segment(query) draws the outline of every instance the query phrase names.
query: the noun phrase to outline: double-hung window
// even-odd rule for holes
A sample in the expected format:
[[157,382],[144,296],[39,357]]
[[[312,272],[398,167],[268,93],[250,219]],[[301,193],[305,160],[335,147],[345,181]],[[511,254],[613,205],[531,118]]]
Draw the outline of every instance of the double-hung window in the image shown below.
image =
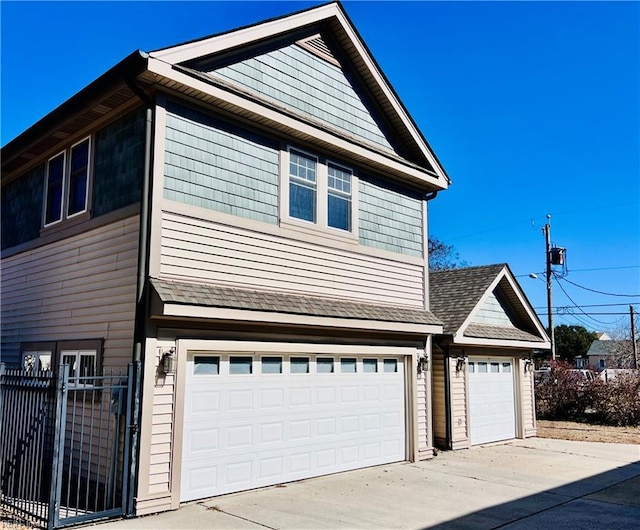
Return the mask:
[[336,163],[290,147],[288,154],[288,166],[286,174],[288,179],[288,199],[285,203],[288,219],[295,222],[302,221],[304,225],[322,229],[330,229],[335,234],[350,235],[354,233],[354,192],[356,179],[353,171],[349,168]]
[[311,156],[291,149],[289,159],[289,213],[290,217],[316,223],[317,219],[317,158]]
[[44,226],[48,226],[87,211],[88,205],[91,146],[90,138],[85,138],[68,149],[50,158],[47,165],[44,216]]
[[332,163],[327,163],[328,177],[328,192],[327,213],[328,217],[327,222],[328,226],[350,232],[351,230],[351,212],[352,208],[351,197],[351,188],[352,172],[349,170],[336,165]]

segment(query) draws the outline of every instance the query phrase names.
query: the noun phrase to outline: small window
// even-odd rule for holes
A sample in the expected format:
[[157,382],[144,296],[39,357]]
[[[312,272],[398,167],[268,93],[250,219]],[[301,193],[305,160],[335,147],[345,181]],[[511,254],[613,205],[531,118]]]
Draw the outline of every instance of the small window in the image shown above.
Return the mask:
[[366,373],[375,373],[378,371],[377,364],[377,359],[363,359],[363,372]]
[[52,370],[52,351],[25,351],[23,354],[23,369],[28,372]]
[[231,357],[229,364],[229,373],[232,375],[247,375],[252,374],[252,357]]
[[599,367],[600,369],[604,369],[606,367],[604,359],[599,359]]
[[290,217],[315,223],[317,218],[317,212],[316,199],[317,193],[316,170],[317,162],[316,158],[291,149],[290,153],[289,174],[289,213]]
[[69,364],[69,382],[75,386],[85,386],[94,384],[93,376],[96,377],[96,351],[88,350],[61,350],[61,354],[62,364]]
[[487,373],[487,363],[485,362],[478,362],[478,373]]
[[351,231],[351,210],[352,206],[351,197],[351,178],[352,174],[350,170],[329,163],[327,166],[328,174],[328,201],[327,205],[328,217],[328,226],[346,231]]
[[321,373],[323,374],[330,373],[334,373],[334,362],[333,358],[318,358],[316,362],[317,366],[317,373]]
[[394,373],[398,371],[397,360],[395,359],[384,359],[383,362],[383,371],[386,373]]
[[357,362],[355,358],[340,358],[341,373],[357,373]]
[[219,368],[220,358],[212,356],[194,356],[194,375],[219,375]]
[[60,221],[62,217],[62,207],[64,188],[65,152],[62,152],[49,160],[47,167],[46,194],[45,215],[45,225],[47,225]]
[[469,363],[468,361],[468,372],[470,373],[474,373],[475,371],[475,363],[470,361]]
[[79,213],[84,212],[87,208],[87,200],[89,169],[89,160],[90,140],[88,138],[71,148],[70,159],[68,201],[68,210],[67,214],[69,217]]
[[511,363],[506,362],[508,363],[502,363],[503,372],[506,373],[511,373]]
[[263,357],[261,360],[261,370],[262,374],[282,374],[282,357]]
[[494,373],[499,373],[500,364],[496,362],[492,362],[490,366],[491,368],[491,372]]
[[309,374],[309,358],[305,357],[292,357],[290,360],[290,373],[295,374]]

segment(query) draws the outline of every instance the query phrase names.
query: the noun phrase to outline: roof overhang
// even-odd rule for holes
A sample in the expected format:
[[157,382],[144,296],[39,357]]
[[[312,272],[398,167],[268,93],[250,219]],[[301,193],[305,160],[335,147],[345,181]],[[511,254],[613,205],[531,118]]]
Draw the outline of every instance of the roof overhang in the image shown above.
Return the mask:
[[430,312],[423,309],[386,306],[358,302],[297,295],[272,291],[262,291],[152,279],[151,284],[153,289],[151,309],[151,318],[155,320],[186,320],[232,322],[243,322],[278,325],[392,332],[425,335],[442,333],[442,325]]
[[32,163],[42,159],[70,139],[95,126],[97,122],[118,109],[127,106],[133,100],[142,103],[136,96],[136,90],[144,91],[149,85],[139,77],[147,70],[147,56],[144,52],[136,51],[131,54],[8,143],[2,149],[2,181],[17,176],[16,172],[22,171]]

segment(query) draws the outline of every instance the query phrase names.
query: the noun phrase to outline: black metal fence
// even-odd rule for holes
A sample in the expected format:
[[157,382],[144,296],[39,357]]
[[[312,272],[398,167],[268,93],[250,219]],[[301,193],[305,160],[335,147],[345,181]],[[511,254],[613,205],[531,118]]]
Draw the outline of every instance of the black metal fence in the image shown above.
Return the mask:
[[26,372],[19,370],[6,370],[0,374],[0,497],[3,511],[33,525],[51,529],[124,514],[127,506],[131,447],[133,397],[140,377],[138,365],[130,364],[126,372],[119,371],[100,376],[70,378],[68,366],[61,365],[58,374],[51,372]]

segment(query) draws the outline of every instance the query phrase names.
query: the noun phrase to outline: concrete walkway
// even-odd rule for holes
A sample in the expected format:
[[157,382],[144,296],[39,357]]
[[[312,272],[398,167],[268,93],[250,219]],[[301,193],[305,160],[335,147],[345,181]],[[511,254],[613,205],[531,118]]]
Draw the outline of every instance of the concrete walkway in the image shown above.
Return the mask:
[[94,530],[137,529],[306,529],[337,528],[341,529],[394,528],[419,529],[429,528],[473,529],[604,528],[608,530],[640,528],[640,446],[539,439],[531,439],[455,452],[442,452],[433,460],[412,464],[395,464],[301,481],[282,486],[223,496],[188,504],[177,511],[134,519],[97,524]]

